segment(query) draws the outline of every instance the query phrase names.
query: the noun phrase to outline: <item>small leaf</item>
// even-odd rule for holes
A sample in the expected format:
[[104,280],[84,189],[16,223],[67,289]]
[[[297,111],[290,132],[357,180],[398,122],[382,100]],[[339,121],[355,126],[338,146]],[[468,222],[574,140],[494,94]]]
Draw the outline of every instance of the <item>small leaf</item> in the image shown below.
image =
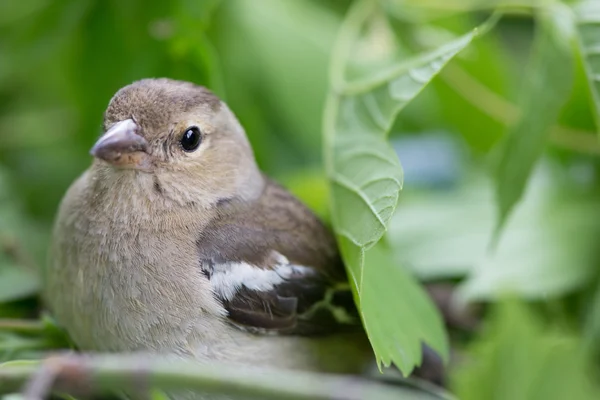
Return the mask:
[[564,5],[557,3],[550,8],[540,11],[535,43],[531,62],[525,74],[525,87],[520,100],[521,117],[514,126],[510,127],[499,160],[496,176],[496,196],[499,209],[499,216],[496,232],[498,233],[503,226],[511,210],[521,198],[530,175],[545,146],[551,128],[556,121],[561,109],[568,99],[573,83],[573,67],[572,50],[573,28],[570,10]]
[[[393,259],[387,250],[379,244],[396,207],[403,180],[402,170],[396,154],[387,141],[386,137],[398,113],[436,76],[449,60],[468,45],[479,32],[477,29],[431,52],[378,69],[369,76],[346,82],[345,75],[354,58],[364,56],[358,51],[352,51],[358,43],[367,41],[360,33],[371,17],[380,16],[377,2],[359,1],[352,7],[342,25],[331,62],[331,88],[324,117],[325,165],[331,188],[332,221],[362,317],[363,321],[379,362],[389,366],[393,361],[405,375],[421,362],[421,345],[424,341],[446,358],[448,354],[447,339],[438,313],[419,285]],[[383,60],[392,60],[393,47],[380,55]],[[490,27],[495,21],[495,17],[480,29]]]
[[44,313],[40,318],[43,325],[44,335],[50,346],[54,348],[71,348],[75,350],[76,346],[71,339],[65,329],[60,326],[50,314]]
[[384,241],[380,242],[364,252],[363,279],[363,290],[360,302],[365,328],[372,342],[377,359],[387,367],[394,362],[405,375],[409,374],[415,364],[420,365],[422,356],[422,342],[428,343],[432,348],[445,357],[449,351],[443,323],[435,307],[410,272],[402,265],[394,262],[391,252],[386,247]]
[[593,108],[597,130],[600,134],[600,3],[596,0],[582,0],[577,2],[574,9],[577,25],[577,32],[585,67],[593,102]]

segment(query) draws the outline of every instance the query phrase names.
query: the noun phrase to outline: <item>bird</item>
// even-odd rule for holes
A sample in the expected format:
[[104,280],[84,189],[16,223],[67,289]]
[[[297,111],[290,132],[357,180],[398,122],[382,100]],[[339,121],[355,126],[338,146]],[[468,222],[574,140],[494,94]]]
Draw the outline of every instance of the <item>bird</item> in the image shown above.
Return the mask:
[[102,133],[90,151],[93,162],[66,191],[56,214],[44,283],[45,305],[80,350],[106,352],[147,352],[189,358],[202,362],[221,361],[253,366],[340,373],[359,373],[373,354],[354,302],[334,235],[329,228],[302,202],[260,170],[245,131],[227,104],[202,85],[165,78],[140,79],[118,90],[110,100],[104,115]]

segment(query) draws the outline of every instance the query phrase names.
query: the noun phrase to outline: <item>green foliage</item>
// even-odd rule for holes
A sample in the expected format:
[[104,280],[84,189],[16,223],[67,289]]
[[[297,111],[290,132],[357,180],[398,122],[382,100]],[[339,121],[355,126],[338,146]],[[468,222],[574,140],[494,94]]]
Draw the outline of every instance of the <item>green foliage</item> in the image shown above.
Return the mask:
[[[350,11],[342,27],[332,61],[332,86],[324,118],[324,131],[326,166],[331,185],[331,208],[333,224],[361,312],[362,319],[379,361],[388,367],[393,361],[406,375],[421,362],[421,340],[448,358],[448,348],[440,319],[431,303],[413,280],[392,259],[389,252],[376,245],[386,231],[388,223],[395,210],[402,185],[402,170],[395,153],[385,139],[398,113],[429,83],[448,61],[471,42],[477,30],[430,53],[383,68],[367,77],[360,77],[346,83],[345,74],[351,51],[368,38],[358,37],[361,29],[375,11],[372,2],[360,2]],[[385,295],[394,293],[394,287],[402,289],[403,298],[386,302]],[[353,57],[364,62],[365,55],[355,50]]]
[[462,400],[473,400],[485,398],[513,400],[525,399],[530,400],[540,399],[547,400],[572,399],[576,400],[595,399],[600,395],[600,387],[587,375],[588,359],[581,351],[579,339],[572,335],[547,326],[538,320],[534,314],[521,304],[509,302],[497,306],[491,317],[490,324],[481,338],[473,344],[472,355],[475,359],[466,360],[463,368],[457,375],[455,381],[455,392]]
[[[402,265],[395,262],[389,249],[381,242],[358,255],[351,252],[357,249],[342,238],[340,242],[342,251],[350,268],[355,267],[355,263],[362,263],[362,274],[358,304],[360,308],[363,322],[379,363],[389,367],[393,363],[406,375],[410,374],[415,365],[420,365],[422,361],[422,342],[428,344],[447,360],[449,351],[449,345],[440,316],[429,298],[408,271],[404,270]],[[403,293],[402,298],[398,298],[397,293]]]
[[[459,288],[461,296],[471,301],[497,299],[509,292],[518,294],[526,299],[545,299],[567,294],[586,286],[590,279],[594,278],[598,266],[597,257],[597,239],[600,234],[600,226],[596,225],[598,196],[561,195],[549,190],[538,190],[527,204],[523,204],[515,215],[515,220],[507,226],[494,251],[480,259]],[[541,195],[545,198],[538,202],[530,201]]]
[[[71,346],[51,320],[40,319],[36,268],[44,265],[47,242],[58,203],[71,181],[90,164],[88,151],[100,131],[101,114],[113,92],[130,81],[155,75],[184,79],[208,86],[227,101],[246,129],[261,168],[287,186],[333,227],[363,321],[380,366],[394,364],[406,375],[422,362],[422,344],[427,344],[449,363],[452,388],[460,398],[591,398],[599,393],[584,377],[598,371],[600,332],[600,280],[597,245],[600,241],[600,173],[598,131],[600,124],[600,12],[597,0],[231,0],[148,2],[22,0],[0,3],[0,361],[39,358],[44,350]],[[419,281],[451,283],[454,291],[441,305],[444,313],[454,305],[491,305],[492,313],[481,313],[482,331],[458,332],[451,324],[444,326],[441,315]],[[517,297],[520,303],[493,305],[508,294]],[[0,369],[23,370],[29,365],[4,364]],[[452,353],[467,361],[455,364]]]
[[597,241],[600,234],[597,211],[598,196],[585,193],[561,181],[560,173],[547,165],[542,165],[538,172],[532,176],[529,189],[513,216],[507,223],[493,251],[488,251],[496,222],[493,180],[481,174],[475,175],[459,190],[448,193],[432,193],[425,196],[421,193],[407,193],[401,206],[391,222],[388,237],[389,242],[393,243],[394,256],[398,263],[409,266],[412,271],[424,281],[465,278],[457,288],[461,299],[470,301],[495,300],[509,292],[531,300],[540,300],[559,297],[581,289],[595,276],[597,269]]
[[21,246],[22,240],[29,239],[34,249],[36,245],[36,227],[24,217],[22,211],[10,194],[12,191],[3,170],[0,170],[0,304],[26,298],[36,294],[39,289],[39,279],[33,267],[28,253]]
[[596,121],[597,130],[600,132],[600,33],[600,3],[593,0],[582,0],[577,2],[574,8],[576,19],[578,32],[578,36],[585,62],[585,66],[591,94],[594,104],[593,108]]
[[570,13],[566,6],[558,4],[539,12],[538,25],[531,63],[525,74],[525,87],[519,103],[520,119],[508,130],[506,143],[500,156],[497,174],[497,202],[499,206],[499,217],[498,228],[502,227],[510,211],[521,197],[530,174],[543,150],[552,127],[557,120],[560,111],[569,96],[572,85],[572,55],[574,28]]

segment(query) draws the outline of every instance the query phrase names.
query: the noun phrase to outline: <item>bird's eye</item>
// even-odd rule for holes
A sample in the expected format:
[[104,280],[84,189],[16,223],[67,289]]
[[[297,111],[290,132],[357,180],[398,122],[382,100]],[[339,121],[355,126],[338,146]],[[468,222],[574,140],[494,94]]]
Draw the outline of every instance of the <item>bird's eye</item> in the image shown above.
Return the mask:
[[185,152],[190,152],[195,151],[200,145],[202,140],[201,133],[198,127],[193,127],[187,128],[182,137],[180,143]]

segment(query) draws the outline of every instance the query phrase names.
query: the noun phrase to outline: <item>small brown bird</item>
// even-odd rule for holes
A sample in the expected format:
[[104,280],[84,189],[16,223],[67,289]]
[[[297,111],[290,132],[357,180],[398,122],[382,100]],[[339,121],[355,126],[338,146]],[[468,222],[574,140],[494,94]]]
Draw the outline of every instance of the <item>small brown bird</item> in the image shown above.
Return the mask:
[[260,172],[245,133],[231,110],[210,91],[194,84],[166,79],[145,79],[120,89],[111,100],[104,116],[104,133],[91,150],[95,162],[70,188],[62,201],[55,226],[45,289],[48,307],[81,349],[101,351],[147,351],[191,357],[198,360],[220,360],[251,365],[347,373],[360,371],[372,354],[356,313],[334,238],[326,228],[298,199]]

